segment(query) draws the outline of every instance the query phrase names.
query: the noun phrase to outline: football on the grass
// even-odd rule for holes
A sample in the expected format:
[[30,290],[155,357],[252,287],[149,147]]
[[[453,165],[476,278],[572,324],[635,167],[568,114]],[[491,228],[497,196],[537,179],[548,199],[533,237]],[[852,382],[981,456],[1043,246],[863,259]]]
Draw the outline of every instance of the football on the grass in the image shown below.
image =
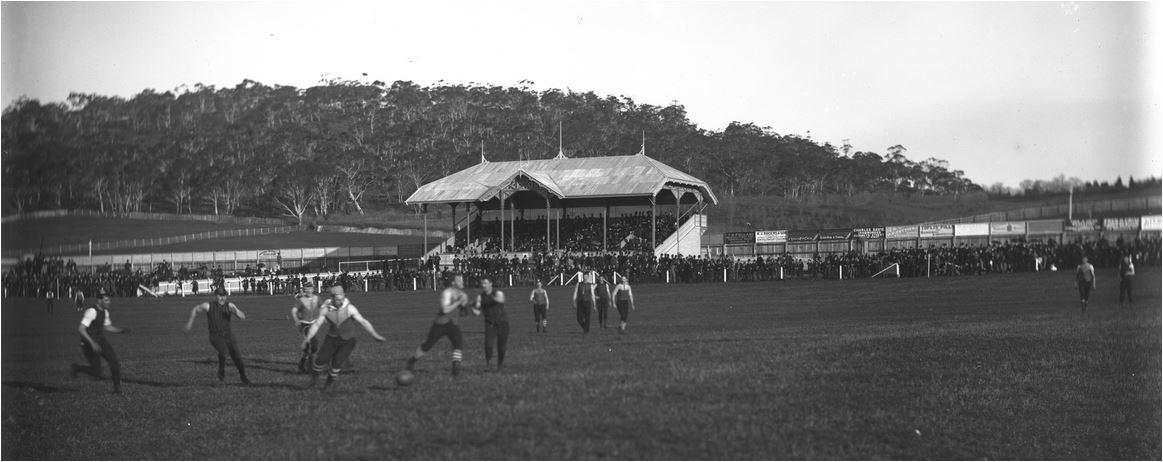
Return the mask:
[[403,386],[408,386],[413,383],[414,379],[414,375],[411,371],[405,370],[396,375],[395,379],[398,385]]

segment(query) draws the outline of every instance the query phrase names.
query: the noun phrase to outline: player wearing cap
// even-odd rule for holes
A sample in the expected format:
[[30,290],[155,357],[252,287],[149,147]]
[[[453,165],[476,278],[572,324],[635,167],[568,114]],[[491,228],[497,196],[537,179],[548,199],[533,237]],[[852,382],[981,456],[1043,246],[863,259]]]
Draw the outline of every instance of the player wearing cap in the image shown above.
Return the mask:
[[330,288],[331,298],[320,307],[321,313],[310,326],[303,343],[305,349],[310,341],[325,323],[330,327],[312,365],[311,381],[309,387],[315,386],[319,374],[328,369],[328,374],[324,387],[330,386],[341,371],[341,367],[354,350],[356,343],[356,324],[360,325],[379,343],[387,340],[377,333],[372,324],[364,318],[356,307],[346,298],[344,289],[338,285]]
[[307,334],[318,317],[320,300],[319,296],[314,293],[314,287],[310,284],[303,286],[302,292],[295,296],[296,302],[291,311],[291,318],[307,343],[302,349],[302,354],[298,364],[298,371],[305,374],[312,365],[319,348],[318,342],[313,336],[308,338]]
[[129,329],[113,326],[108,309],[111,305],[111,299],[108,293],[103,289],[99,289],[96,294],[96,302],[94,306],[85,310],[78,329],[82,351],[88,362],[88,366],[73,364],[71,367],[74,378],[78,373],[85,373],[99,380],[102,374],[100,361],[103,357],[109,365],[113,386],[113,393],[120,393],[120,384],[121,380],[120,363],[114,350],[106,338],[104,332],[129,334]]
[[225,358],[228,353],[239,372],[240,381],[244,384],[251,384],[246,375],[244,363],[237,347],[237,343],[231,328],[231,322],[234,317],[245,320],[246,316],[235,304],[227,301],[228,292],[223,288],[217,288],[215,292],[215,300],[198,304],[192,310],[188,321],[185,327],[185,333],[190,331],[196,318],[199,313],[206,313],[209,331],[209,341],[218,353],[218,368],[217,377],[220,382],[224,381],[225,375]]
[[407,361],[406,369],[411,371],[417,361],[443,337],[448,337],[452,344],[452,365],[451,374],[454,376],[458,375],[463,353],[463,334],[457,323],[456,312],[463,316],[467,314],[465,310],[469,307],[467,295],[463,292],[463,274],[454,274],[447,288],[441,292],[440,308],[433,323],[430,327],[427,338]]

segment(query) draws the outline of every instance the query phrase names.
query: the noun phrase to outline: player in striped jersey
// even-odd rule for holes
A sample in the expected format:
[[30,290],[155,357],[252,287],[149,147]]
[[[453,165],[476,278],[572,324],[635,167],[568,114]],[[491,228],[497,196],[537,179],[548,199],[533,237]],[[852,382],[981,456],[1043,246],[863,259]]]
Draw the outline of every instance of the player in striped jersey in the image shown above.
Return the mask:
[[329,329],[313,363],[311,378],[308,388],[315,386],[319,374],[327,369],[328,373],[324,388],[330,386],[341,371],[341,367],[354,350],[356,343],[356,325],[362,326],[377,342],[383,342],[387,340],[377,333],[372,324],[364,318],[356,307],[346,298],[343,286],[337,285],[330,288],[331,298],[320,307],[320,314],[311,325],[303,342],[303,347],[306,348],[311,340],[325,323]]

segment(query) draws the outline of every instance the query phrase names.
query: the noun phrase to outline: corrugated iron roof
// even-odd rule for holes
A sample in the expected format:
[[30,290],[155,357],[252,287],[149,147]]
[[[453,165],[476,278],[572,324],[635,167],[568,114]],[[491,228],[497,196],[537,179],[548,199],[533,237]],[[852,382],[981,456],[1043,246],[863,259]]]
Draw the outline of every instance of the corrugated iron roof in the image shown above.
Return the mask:
[[483,162],[422,186],[405,201],[408,205],[419,204],[486,201],[496,196],[502,186],[522,175],[536,182],[558,197],[565,199],[648,196],[656,195],[668,183],[697,188],[708,202],[718,203],[706,182],[644,155],[617,156],[497,162]]

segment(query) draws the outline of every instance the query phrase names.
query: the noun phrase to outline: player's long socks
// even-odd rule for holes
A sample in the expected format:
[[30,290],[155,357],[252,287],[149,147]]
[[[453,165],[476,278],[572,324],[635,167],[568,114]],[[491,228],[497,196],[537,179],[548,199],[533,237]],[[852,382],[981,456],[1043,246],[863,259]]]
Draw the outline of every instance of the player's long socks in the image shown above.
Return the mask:
[[452,355],[452,369],[451,374],[456,377],[459,373],[459,369],[462,359],[462,350],[453,350]]

